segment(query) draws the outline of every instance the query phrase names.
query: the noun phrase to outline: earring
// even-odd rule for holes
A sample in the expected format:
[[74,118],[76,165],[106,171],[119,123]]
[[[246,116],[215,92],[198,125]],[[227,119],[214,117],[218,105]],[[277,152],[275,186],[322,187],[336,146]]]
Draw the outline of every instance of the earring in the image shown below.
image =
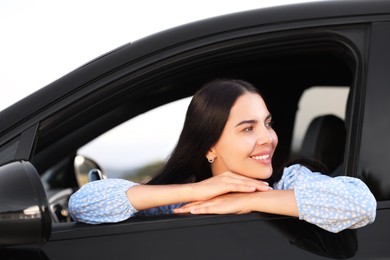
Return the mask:
[[214,161],[214,158],[207,158],[208,161],[211,165]]

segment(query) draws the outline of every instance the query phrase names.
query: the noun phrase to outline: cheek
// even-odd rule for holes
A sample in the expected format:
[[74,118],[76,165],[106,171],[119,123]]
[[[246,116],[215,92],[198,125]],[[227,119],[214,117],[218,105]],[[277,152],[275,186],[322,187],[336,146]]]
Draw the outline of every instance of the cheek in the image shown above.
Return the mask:
[[220,158],[221,159],[226,162],[231,162],[246,156],[252,151],[253,147],[254,141],[249,138],[236,138],[235,136],[231,136],[228,138],[226,138],[221,141],[215,145],[215,149],[217,154]]
[[272,134],[272,138],[274,147],[276,147],[278,143],[278,137],[275,131],[273,131]]

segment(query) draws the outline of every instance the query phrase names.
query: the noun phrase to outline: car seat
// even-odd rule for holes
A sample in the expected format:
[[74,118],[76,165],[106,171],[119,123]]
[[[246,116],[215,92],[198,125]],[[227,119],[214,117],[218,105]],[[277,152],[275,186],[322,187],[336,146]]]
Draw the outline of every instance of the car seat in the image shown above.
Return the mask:
[[340,118],[334,115],[329,114],[316,117],[311,122],[305,134],[301,148],[300,153],[301,156],[307,158],[315,159],[323,163],[327,166],[330,176],[343,162],[346,139],[346,130],[344,121]]

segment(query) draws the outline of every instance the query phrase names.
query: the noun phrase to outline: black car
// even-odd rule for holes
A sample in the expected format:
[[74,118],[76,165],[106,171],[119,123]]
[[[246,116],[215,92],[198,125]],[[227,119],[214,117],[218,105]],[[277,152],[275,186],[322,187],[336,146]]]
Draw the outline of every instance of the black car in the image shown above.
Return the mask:
[[[390,118],[390,0],[353,1],[325,1],[268,8],[227,15],[174,28],[125,45],[92,61],[0,112],[0,259],[327,259],[390,259]],[[138,217],[116,224],[89,225],[73,222],[67,213],[67,202],[70,195],[80,187],[80,176],[94,168],[102,168],[100,162],[84,157],[80,164],[78,150],[94,139],[141,114],[174,101],[189,97],[205,82],[217,78],[237,78],[249,81],[259,87],[275,120],[274,127],[279,137],[279,145],[275,154],[274,167],[279,168],[287,161],[302,156],[315,158],[327,164],[331,176],[347,175],[359,178],[366,183],[378,201],[376,221],[360,229],[331,233],[295,218],[269,214],[255,213],[240,215],[181,215]],[[316,111],[322,101],[323,107],[309,117],[313,119],[303,134],[297,135],[297,127],[301,127],[300,114]],[[302,145],[293,145],[301,139]]]

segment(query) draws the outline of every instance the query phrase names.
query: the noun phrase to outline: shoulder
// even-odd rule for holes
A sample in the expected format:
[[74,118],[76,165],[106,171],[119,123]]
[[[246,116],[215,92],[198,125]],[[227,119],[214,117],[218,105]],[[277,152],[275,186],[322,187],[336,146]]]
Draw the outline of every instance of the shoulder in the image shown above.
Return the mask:
[[280,180],[274,184],[274,188],[277,189],[293,189],[296,185],[298,183],[302,184],[307,182],[312,181],[315,179],[321,179],[325,178],[326,179],[331,177],[321,174],[323,173],[311,171],[310,169],[300,164],[294,164],[290,166],[285,168],[284,168],[282,176]]
[[314,172],[310,170],[310,169],[303,165],[299,164],[294,164],[285,168],[284,167],[283,173],[283,177],[288,176],[292,176],[297,174],[301,174],[305,175],[310,174],[316,173],[314,174],[319,174],[318,172]]
[[298,164],[294,164],[284,169],[282,177],[279,181],[274,184],[274,189],[294,189],[299,187],[302,188],[306,188],[314,186],[318,189],[321,187],[325,187],[335,189],[339,187],[345,187],[361,189],[368,189],[363,181],[357,178],[347,176],[343,176],[331,177],[327,175],[320,172],[310,170],[310,169],[302,165]]

